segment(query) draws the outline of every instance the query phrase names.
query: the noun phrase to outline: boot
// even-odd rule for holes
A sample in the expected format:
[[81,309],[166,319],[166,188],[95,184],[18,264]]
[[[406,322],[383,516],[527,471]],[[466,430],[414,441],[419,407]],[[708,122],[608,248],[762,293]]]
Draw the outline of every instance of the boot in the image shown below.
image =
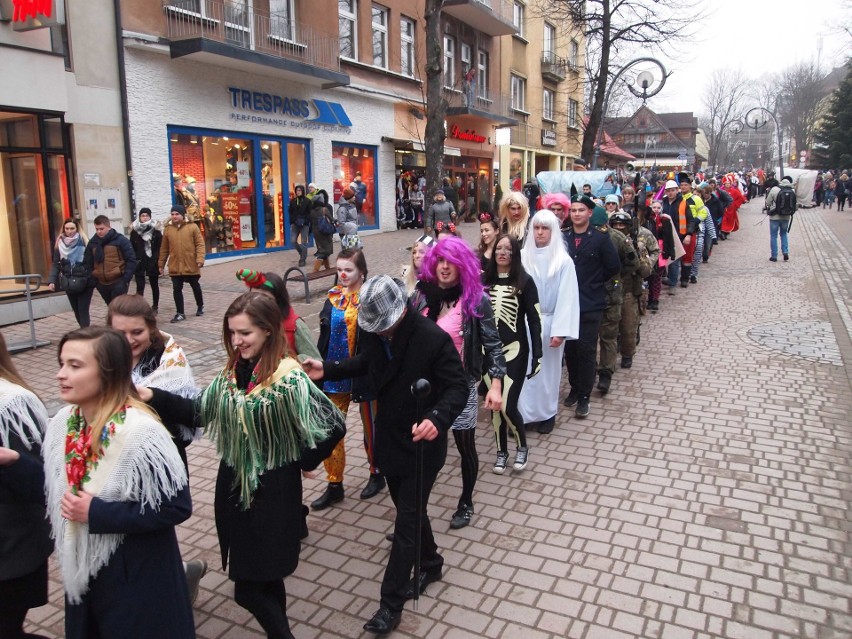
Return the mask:
[[343,500],[344,496],[344,491],[342,482],[329,482],[326,490],[321,497],[311,503],[311,509],[317,511],[325,509],[334,504]]
[[370,499],[376,495],[385,487],[386,483],[385,478],[379,473],[371,474],[367,484],[362,491],[360,495],[360,499]]
[[602,396],[603,395],[607,394],[611,386],[612,374],[607,371],[599,371],[599,377],[597,387],[601,392]]
[[322,260],[323,267],[326,269],[330,269],[331,267],[330,268],[329,258],[327,257]]
[[316,259],[314,263],[313,270],[313,272],[317,272],[320,271],[323,263],[323,260],[319,259]]

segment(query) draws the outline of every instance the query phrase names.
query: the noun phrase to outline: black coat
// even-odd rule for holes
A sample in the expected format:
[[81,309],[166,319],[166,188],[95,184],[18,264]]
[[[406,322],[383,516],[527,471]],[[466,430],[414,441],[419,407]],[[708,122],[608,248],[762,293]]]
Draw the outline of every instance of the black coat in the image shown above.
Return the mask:
[[312,201],[304,195],[299,197],[293,197],[289,203],[289,220],[291,225],[302,226],[309,226],[312,206]]
[[581,240],[578,247],[575,241],[575,234],[572,228],[563,231],[563,238],[569,255],[574,261],[579,293],[580,313],[605,310],[607,303],[607,292],[605,288],[606,281],[620,273],[621,265],[618,253],[608,234],[599,228],[591,226],[580,236]]
[[152,256],[148,257],[145,251],[145,241],[137,231],[133,230],[130,235],[130,241],[135,253],[137,260],[136,273],[144,273],[155,277],[159,275],[158,266],[159,254],[163,236],[160,230],[154,229],[152,233],[151,247],[152,249]]
[[363,350],[354,357],[344,360],[323,362],[326,379],[335,380],[369,374],[376,387],[378,408],[375,417],[375,462],[385,476],[413,476],[415,468],[415,447],[411,431],[418,418],[416,403],[411,394],[412,382],[422,378],[431,382],[431,392],[423,406],[423,417],[432,421],[440,433],[434,441],[423,441],[424,471],[437,473],[444,465],[447,451],[447,432],[466,404],[469,390],[459,355],[447,333],[433,322],[418,314],[409,307],[390,341],[371,333],[363,333]]

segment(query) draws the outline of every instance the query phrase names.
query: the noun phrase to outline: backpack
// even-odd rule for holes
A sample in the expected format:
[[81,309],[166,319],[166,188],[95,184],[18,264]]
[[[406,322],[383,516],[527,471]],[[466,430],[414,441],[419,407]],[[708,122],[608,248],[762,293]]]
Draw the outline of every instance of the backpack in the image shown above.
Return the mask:
[[781,187],[779,192],[776,197],[775,203],[775,207],[771,214],[782,216],[791,216],[797,211],[797,198],[795,192],[791,187]]
[[327,235],[332,235],[335,231],[335,227],[324,212],[317,220],[317,230],[321,233]]

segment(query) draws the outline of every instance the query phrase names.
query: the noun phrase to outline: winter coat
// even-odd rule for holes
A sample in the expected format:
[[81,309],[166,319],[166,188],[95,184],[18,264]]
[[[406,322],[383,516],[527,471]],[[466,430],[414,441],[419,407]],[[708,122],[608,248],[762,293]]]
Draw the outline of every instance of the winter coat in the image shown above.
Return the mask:
[[130,241],[133,247],[138,261],[136,269],[136,272],[143,273],[153,276],[158,275],[158,260],[163,237],[162,233],[158,228],[152,231],[151,247],[152,255],[148,257],[145,250],[145,241],[137,231],[133,230],[130,236]]
[[168,261],[169,276],[192,276],[200,274],[200,267],[204,265],[205,253],[205,243],[197,224],[185,222],[176,225],[171,222],[165,226],[158,262],[158,271],[162,271]]
[[328,193],[324,190],[320,190],[315,193],[312,199],[312,205],[310,217],[311,227],[314,237],[316,248],[316,255],[317,259],[326,259],[334,253],[334,249],[333,234],[325,234],[320,231],[318,221],[320,217],[325,216],[334,227],[335,221],[332,207],[328,204]]
[[344,235],[355,235],[358,231],[358,213],[355,205],[352,200],[346,200],[341,197],[336,214],[338,232]]
[[[597,227],[590,226],[585,232],[578,235],[570,227],[563,232],[563,240],[569,255],[574,262],[579,291],[580,309],[581,313],[605,310],[607,296],[605,286],[606,282],[621,272],[621,263],[616,249],[606,232]],[[577,237],[581,240],[578,247],[576,241]]]
[[310,218],[312,201],[305,196],[291,198],[289,205],[289,219],[291,225],[300,226],[305,226],[310,224]]
[[445,225],[451,222],[456,214],[456,209],[450,201],[447,199],[440,202],[434,201],[428,210],[424,222],[425,227],[434,229],[438,221],[443,222]]
[[108,286],[122,280],[127,284],[133,279],[137,262],[135,252],[129,240],[111,228],[103,238],[96,235],[91,238],[86,246],[84,257],[84,265],[91,277],[99,284]]

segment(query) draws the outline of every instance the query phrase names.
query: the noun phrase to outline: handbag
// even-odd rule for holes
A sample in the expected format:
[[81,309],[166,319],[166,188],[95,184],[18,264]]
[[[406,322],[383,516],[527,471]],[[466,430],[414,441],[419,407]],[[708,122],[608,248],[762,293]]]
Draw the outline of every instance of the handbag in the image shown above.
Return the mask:
[[325,214],[323,214],[318,218],[317,223],[317,230],[321,233],[325,235],[331,235],[335,233],[335,228]]
[[77,294],[85,291],[88,286],[88,277],[85,273],[85,268],[81,265],[75,265],[67,271],[64,267],[58,274],[58,280],[59,290]]

